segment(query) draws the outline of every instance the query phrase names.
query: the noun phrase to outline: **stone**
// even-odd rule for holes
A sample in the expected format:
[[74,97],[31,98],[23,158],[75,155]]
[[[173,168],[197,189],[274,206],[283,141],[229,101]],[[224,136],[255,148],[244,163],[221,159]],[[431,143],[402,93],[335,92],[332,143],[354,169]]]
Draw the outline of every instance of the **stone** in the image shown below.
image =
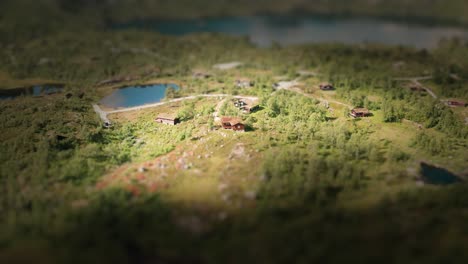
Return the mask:
[[257,198],[257,195],[255,191],[247,191],[244,193],[244,197],[250,200],[253,200]]

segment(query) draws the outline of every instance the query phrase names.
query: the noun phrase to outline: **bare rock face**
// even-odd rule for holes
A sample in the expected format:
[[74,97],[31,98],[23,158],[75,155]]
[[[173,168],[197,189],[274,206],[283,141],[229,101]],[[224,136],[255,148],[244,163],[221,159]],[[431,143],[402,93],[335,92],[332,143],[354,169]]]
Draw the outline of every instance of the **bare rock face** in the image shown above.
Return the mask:
[[235,145],[235,146],[232,150],[229,156],[229,159],[237,159],[242,158],[246,156],[245,153],[245,149],[244,144],[240,143],[239,143]]

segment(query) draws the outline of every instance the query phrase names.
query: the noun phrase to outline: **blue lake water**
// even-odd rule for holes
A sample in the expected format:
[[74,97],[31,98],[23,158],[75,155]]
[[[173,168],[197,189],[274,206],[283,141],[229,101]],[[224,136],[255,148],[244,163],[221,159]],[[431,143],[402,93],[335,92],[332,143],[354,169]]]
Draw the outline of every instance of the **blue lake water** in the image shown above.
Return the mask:
[[123,108],[140,106],[142,105],[160,102],[161,100],[165,98],[166,90],[171,87],[176,90],[179,90],[179,86],[172,84],[154,84],[156,85],[142,86],[134,86],[126,87],[114,90],[111,94],[103,98],[100,102],[103,106],[114,108]]
[[461,182],[461,179],[454,174],[447,170],[443,168],[436,167],[425,163],[421,163],[421,172],[424,183],[425,182],[429,184],[438,185],[448,185],[456,183]]
[[347,44],[376,43],[395,45],[402,45],[428,49],[436,47],[440,39],[456,37],[463,39],[468,39],[468,30],[463,28],[409,24],[373,19],[352,18],[346,19],[341,18],[307,17],[261,16],[254,16],[250,17],[234,17],[188,20],[152,21],[138,21],[112,26],[116,29],[127,28],[151,29],[167,35],[182,35],[201,32],[224,33],[239,36],[247,36],[255,44],[262,47],[267,47],[274,43],[285,45],[338,42]]
[[35,86],[23,88],[10,89],[0,90],[0,99],[2,100],[9,99],[13,99],[19,96],[31,96],[36,97],[53,94],[61,92],[63,90],[63,86],[57,85],[35,85]]

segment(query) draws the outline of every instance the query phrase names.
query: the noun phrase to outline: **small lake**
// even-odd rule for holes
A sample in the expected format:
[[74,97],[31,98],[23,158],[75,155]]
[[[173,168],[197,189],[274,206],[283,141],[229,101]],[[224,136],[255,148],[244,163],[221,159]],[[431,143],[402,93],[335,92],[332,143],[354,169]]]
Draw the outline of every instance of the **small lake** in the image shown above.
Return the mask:
[[439,185],[448,185],[456,183],[461,182],[461,179],[454,174],[447,170],[446,169],[433,166],[426,163],[421,163],[421,173],[423,181],[428,184]]
[[237,36],[247,36],[255,44],[262,47],[267,47],[275,43],[282,45],[337,42],[349,44],[372,43],[378,43],[392,45],[402,45],[430,49],[436,47],[440,39],[456,37],[463,39],[468,39],[468,30],[463,28],[409,24],[385,21],[376,19],[319,17],[308,16],[298,17],[272,16],[254,16],[250,17],[234,17],[186,20],[154,21],[137,21],[123,24],[113,25],[114,29],[136,28],[153,30],[168,35],[182,35],[201,32],[224,33]]
[[10,89],[0,89],[0,100],[14,99],[15,98],[21,96],[29,96],[38,97],[46,95],[49,95],[61,92],[63,90],[63,86],[61,85],[51,85],[45,84],[47,85],[38,85],[30,87],[25,87]]
[[120,88],[115,90],[109,95],[103,98],[99,103],[105,106],[112,108],[123,108],[140,106],[142,105],[160,102],[161,100],[165,98],[167,88],[172,88],[177,91],[179,90],[179,86],[174,84],[153,84],[155,85],[141,86],[132,86]]

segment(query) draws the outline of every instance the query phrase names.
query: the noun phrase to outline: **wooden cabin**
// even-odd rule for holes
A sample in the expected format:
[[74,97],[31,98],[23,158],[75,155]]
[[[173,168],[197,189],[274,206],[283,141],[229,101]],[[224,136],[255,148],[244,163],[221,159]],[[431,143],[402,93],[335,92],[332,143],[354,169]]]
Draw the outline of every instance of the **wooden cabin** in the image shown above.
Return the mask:
[[234,103],[235,107],[242,111],[246,113],[251,113],[255,111],[259,108],[259,105],[255,101],[247,99],[237,99],[239,100],[235,100]]
[[179,123],[181,123],[180,122],[179,118],[175,117],[174,115],[164,114],[160,114],[155,120],[155,122],[165,124],[171,125],[175,125]]
[[407,85],[406,86],[410,91],[414,92],[418,92],[425,93],[427,92],[426,89],[419,84],[415,83],[410,83]]
[[465,101],[457,99],[447,99],[449,100],[445,100],[445,102],[448,106],[457,107],[464,107],[468,104]]
[[334,90],[334,88],[332,84],[328,83],[321,83],[319,86],[320,90],[328,91],[333,90]]
[[371,115],[369,114],[371,114],[369,110],[365,108],[356,108],[351,110],[350,115],[355,118],[366,117]]
[[222,117],[221,120],[221,124],[224,129],[231,129],[235,131],[245,131],[245,126],[240,118],[234,117]]

